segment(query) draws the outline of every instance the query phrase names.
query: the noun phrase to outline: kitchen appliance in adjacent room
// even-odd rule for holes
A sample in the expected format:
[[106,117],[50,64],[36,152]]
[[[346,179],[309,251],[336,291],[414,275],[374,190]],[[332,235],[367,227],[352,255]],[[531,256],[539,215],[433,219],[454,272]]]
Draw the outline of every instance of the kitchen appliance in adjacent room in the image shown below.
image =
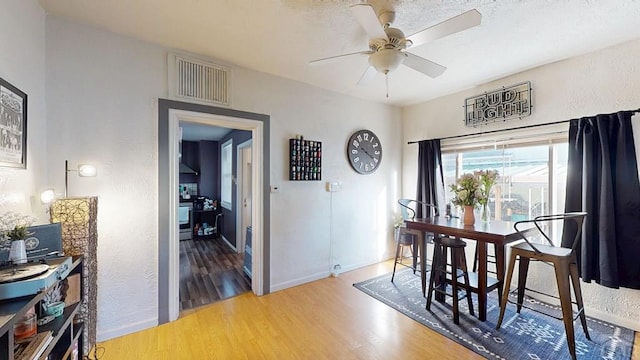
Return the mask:
[[179,240],[183,240],[192,239],[193,233],[193,202],[181,202],[179,206],[178,216],[179,220]]
[[198,195],[198,184],[196,183],[183,183],[179,184],[179,192],[180,200],[183,201],[189,201],[194,198]]

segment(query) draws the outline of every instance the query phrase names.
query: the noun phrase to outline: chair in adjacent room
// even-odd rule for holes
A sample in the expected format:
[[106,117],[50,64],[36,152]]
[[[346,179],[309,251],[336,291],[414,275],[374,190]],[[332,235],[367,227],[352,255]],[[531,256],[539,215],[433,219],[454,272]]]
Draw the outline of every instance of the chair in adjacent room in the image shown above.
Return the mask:
[[[519,259],[519,273],[517,291],[517,312],[520,313],[524,299],[525,290],[531,291],[560,299],[562,317],[558,320],[563,320],[569,351],[573,359],[576,359],[576,348],[573,322],[574,318],[571,295],[571,287],[573,287],[577,308],[577,315],[580,319],[586,338],[591,340],[588,331],[581,290],[576,257],[576,249],[580,243],[584,218],[588,215],[584,211],[564,214],[538,216],[532,220],[517,221],[513,226],[525,241],[511,247],[511,254],[502,296],[500,312],[496,328],[499,329],[503,319],[509,296],[509,290],[515,263]],[[539,261],[552,265],[555,270],[558,292],[558,297],[527,288],[526,281],[530,261]],[[576,231],[571,248],[567,248],[554,244],[549,235],[562,224],[564,231]],[[541,235],[547,243],[534,243],[533,239],[536,234]],[[524,230],[531,222],[536,226],[532,229]]]
[[223,215],[222,213],[217,213],[215,216],[214,225],[213,230],[214,238],[220,238],[221,234],[221,223]]
[[[418,236],[410,231],[404,225],[399,227],[396,236],[396,251],[392,276],[391,281],[393,282],[396,270],[396,266],[399,264],[413,269],[414,273],[416,272],[418,264],[418,256],[422,255],[418,253],[418,247],[417,240]],[[438,210],[434,205],[411,199],[400,199],[398,202],[403,220],[413,220],[416,214],[415,209],[411,206],[419,205],[423,205],[433,209],[436,216],[438,215]],[[411,265],[406,264],[403,262],[407,257],[404,256],[406,247],[410,248],[411,256]],[[432,243],[433,234],[425,234],[425,249],[426,247],[426,243]]]
[[[465,249],[466,245],[465,241],[458,238],[444,237],[438,237],[433,240],[435,246],[434,249],[426,306],[426,310],[430,310],[430,308],[434,292],[443,295],[440,297],[443,301],[446,295],[453,297],[453,319],[455,324],[459,324],[459,310],[458,301],[464,298],[467,299],[469,311],[471,315],[475,315],[474,312],[471,294],[471,288],[466,263]],[[446,291],[447,284],[450,284],[452,289],[451,293]],[[459,291],[459,286],[466,291],[462,296]],[[447,263],[447,255],[450,250],[450,263]]]

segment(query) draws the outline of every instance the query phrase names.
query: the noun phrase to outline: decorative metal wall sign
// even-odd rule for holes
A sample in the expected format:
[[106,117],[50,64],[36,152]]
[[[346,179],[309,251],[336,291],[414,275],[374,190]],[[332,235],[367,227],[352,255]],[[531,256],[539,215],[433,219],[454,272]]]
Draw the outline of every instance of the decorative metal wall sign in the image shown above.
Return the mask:
[[497,121],[504,121],[515,118],[520,118],[531,115],[532,104],[531,103],[531,84],[529,80],[512,86],[496,90],[465,99],[465,125],[473,127]]

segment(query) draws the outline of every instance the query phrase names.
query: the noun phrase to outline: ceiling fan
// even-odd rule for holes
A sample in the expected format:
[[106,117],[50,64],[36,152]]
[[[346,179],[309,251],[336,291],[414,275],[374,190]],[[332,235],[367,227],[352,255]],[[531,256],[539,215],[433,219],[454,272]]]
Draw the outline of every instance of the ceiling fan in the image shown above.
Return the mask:
[[386,75],[403,64],[432,78],[438,77],[446,70],[444,66],[405,51],[409,47],[415,47],[436,39],[471,28],[480,24],[482,15],[474,8],[461,14],[406,37],[402,31],[389,25],[395,20],[395,12],[391,10],[383,10],[377,15],[372,5],[365,3],[350,6],[353,15],[369,36],[369,50],[335,56],[311,61],[310,65],[323,64],[354,56],[368,55],[369,65],[357,84],[364,84],[372,80],[378,72]]

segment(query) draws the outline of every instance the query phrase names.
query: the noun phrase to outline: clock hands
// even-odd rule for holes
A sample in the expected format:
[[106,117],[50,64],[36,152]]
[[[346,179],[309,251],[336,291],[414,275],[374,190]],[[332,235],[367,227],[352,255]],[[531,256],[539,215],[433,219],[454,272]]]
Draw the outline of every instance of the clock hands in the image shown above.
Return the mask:
[[367,150],[361,147],[360,149],[368,156],[370,156],[368,157],[372,159],[370,160],[373,160],[373,156],[370,154],[369,154]]
[[370,163],[373,168],[375,168],[376,165],[375,164],[374,158],[366,149],[362,148],[360,148],[370,159]]

